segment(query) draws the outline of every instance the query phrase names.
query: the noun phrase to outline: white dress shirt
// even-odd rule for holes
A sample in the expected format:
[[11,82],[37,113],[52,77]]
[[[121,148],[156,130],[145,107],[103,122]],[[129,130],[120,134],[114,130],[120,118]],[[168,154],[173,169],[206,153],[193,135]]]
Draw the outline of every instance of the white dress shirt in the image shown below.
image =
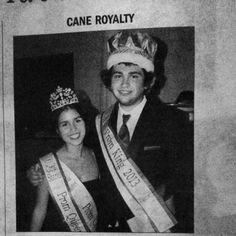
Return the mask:
[[117,133],[119,133],[119,131],[123,123],[123,118],[121,117],[125,114],[126,115],[130,115],[130,117],[126,124],[128,128],[130,137],[130,141],[132,137],[137,123],[143,109],[145,105],[147,100],[145,96],[144,96],[142,101],[135,107],[130,111],[128,112],[123,110],[119,103],[119,106],[117,120]]

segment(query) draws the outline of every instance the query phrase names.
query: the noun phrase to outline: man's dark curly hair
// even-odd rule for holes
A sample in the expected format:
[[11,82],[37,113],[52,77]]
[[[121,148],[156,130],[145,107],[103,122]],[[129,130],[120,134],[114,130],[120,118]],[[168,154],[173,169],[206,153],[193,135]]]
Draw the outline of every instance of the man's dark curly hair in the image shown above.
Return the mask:
[[[113,65],[109,70],[105,69],[100,72],[101,79],[106,88],[111,89],[111,81],[113,69]],[[154,72],[148,72],[144,69],[142,68],[144,75],[144,82],[145,92],[146,94],[149,90],[150,91],[154,76],[155,76]],[[119,64],[131,65],[135,65],[132,63],[121,63]]]

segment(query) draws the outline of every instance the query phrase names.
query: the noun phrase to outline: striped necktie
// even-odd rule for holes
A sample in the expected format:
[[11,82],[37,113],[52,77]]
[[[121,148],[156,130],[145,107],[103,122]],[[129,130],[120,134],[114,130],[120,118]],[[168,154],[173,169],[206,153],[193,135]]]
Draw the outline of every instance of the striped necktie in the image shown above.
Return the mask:
[[118,134],[123,143],[126,148],[128,147],[130,141],[130,137],[128,128],[126,124],[130,117],[130,115],[123,115],[123,123]]

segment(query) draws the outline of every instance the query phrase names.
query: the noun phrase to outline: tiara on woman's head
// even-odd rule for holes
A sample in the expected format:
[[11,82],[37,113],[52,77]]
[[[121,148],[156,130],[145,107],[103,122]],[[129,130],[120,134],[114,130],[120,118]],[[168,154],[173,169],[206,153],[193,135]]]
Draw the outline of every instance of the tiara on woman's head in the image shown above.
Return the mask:
[[76,95],[72,89],[71,88],[67,88],[63,89],[62,87],[58,86],[56,90],[56,91],[51,94],[50,95],[49,104],[50,102],[51,111],[53,111],[62,107],[66,105],[72,104],[75,103],[79,103],[79,101]]

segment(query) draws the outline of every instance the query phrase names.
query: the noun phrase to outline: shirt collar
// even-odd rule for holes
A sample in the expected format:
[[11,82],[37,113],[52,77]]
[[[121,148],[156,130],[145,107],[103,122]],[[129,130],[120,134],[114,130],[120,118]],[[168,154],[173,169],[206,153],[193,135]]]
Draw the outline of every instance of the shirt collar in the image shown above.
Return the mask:
[[126,114],[124,115],[130,114],[131,116],[131,117],[135,118],[133,117],[137,117],[137,119],[138,119],[145,105],[147,100],[146,97],[147,96],[144,96],[141,102],[135,107],[130,111],[128,112],[123,110],[121,106],[120,105],[119,103],[119,111],[121,115]]

